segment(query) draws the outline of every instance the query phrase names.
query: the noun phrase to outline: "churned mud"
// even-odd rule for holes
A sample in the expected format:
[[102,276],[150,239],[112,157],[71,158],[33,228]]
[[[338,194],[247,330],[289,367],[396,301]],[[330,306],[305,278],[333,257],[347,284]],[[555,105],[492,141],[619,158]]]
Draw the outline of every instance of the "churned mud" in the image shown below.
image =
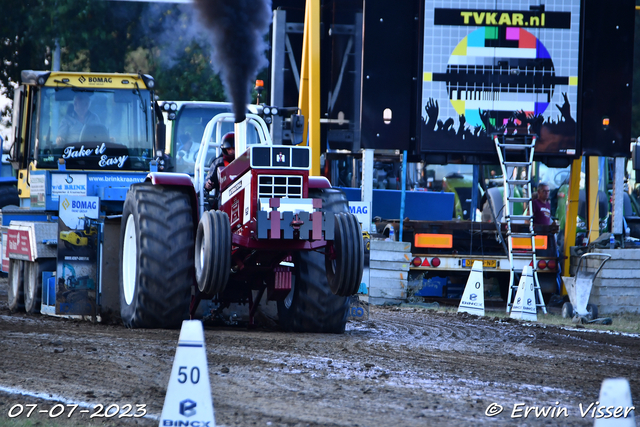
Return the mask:
[[[372,307],[369,320],[349,322],[344,335],[302,334],[285,333],[263,325],[252,331],[242,327],[205,327],[205,338],[216,424],[226,426],[407,426],[544,425],[593,426],[593,410],[604,378],[627,377],[635,403],[640,404],[640,336],[595,332],[584,329],[566,328],[410,308]],[[147,405],[145,418],[92,418],[78,412],[67,418],[68,411],[52,420],[49,413],[31,415],[45,425],[75,426],[88,425],[158,425],[178,338],[179,330],[130,330],[118,325],[108,325],[8,312],[6,304],[6,278],[0,285],[0,425],[8,425],[14,405],[37,404],[37,409],[49,410],[59,402],[92,410],[95,405]],[[24,414],[12,420],[26,419]]]

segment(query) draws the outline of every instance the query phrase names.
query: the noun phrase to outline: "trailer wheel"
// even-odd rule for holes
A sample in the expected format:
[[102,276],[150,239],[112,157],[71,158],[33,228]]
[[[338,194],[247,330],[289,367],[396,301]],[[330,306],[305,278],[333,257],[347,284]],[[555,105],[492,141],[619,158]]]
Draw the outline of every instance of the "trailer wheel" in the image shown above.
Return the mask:
[[175,328],[180,326],[182,321],[188,318],[191,289],[194,279],[194,229],[192,211],[189,195],[174,188],[143,183],[131,185],[124,204],[121,229],[120,274],[119,282],[120,294],[120,311],[124,325],[133,328]]
[[364,264],[364,242],[362,236],[361,229],[356,217],[350,213],[340,213],[335,216],[335,232],[333,245],[335,257],[334,259],[328,250],[325,259],[328,282],[333,293],[342,296],[350,296],[357,292],[361,283]]
[[587,317],[589,320],[593,320],[598,318],[598,309],[597,305],[589,303],[588,303],[586,307],[588,313]]
[[24,309],[24,304],[23,281],[24,262],[16,259],[9,259],[8,282],[8,306],[11,312],[20,311]]
[[31,262],[26,262],[24,269],[24,277],[23,281],[24,287],[24,298],[25,312],[33,314],[39,312],[41,305],[42,285],[43,287],[42,277],[42,273],[46,271],[54,271],[56,268],[56,259],[42,259]]
[[206,211],[202,217],[198,225],[195,248],[195,260],[196,278],[199,289],[207,298],[211,298],[225,289],[228,280],[231,267],[231,231],[228,217],[226,213],[221,211]]
[[[278,313],[280,326],[286,331],[307,332],[343,333],[346,325],[349,303],[349,298],[333,294],[327,281],[325,255],[311,251],[302,251],[293,254],[295,266],[292,287],[291,291],[283,301],[278,301]],[[322,210],[328,212],[348,212],[348,205],[346,197],[342,191],[332,188],[326,189],[309,189],[309,197],[322,199],[323,205]]]

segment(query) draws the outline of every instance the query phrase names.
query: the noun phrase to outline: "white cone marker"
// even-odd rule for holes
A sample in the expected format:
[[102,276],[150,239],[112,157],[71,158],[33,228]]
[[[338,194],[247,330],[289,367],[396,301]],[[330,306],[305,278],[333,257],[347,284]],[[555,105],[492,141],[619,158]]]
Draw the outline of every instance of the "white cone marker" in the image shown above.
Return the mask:
[[624,378],[609,378],[604,380],[601,386],[599,397],[599,404],[593,413],[589,412],[595,418],[594,427],[636,427],[634,410],[629,382]]
[[178,344],[170,377],[159,426],[163,427],[170,426],[184,426],[215,427],[215,420],[210,385],[203,327],[200,320],[185,320],[182,325]]
[[524,320],[537,321],[537,311],[532,270],[529,266],[525,266],[523,270],[514,300],[514,301],[510,316],[511,318]]
[[465,312],[481,316],[485,316],[484,291],[483,278],[482,261],[474,261],[469,277],[462,296],[458,310],[458,313]]

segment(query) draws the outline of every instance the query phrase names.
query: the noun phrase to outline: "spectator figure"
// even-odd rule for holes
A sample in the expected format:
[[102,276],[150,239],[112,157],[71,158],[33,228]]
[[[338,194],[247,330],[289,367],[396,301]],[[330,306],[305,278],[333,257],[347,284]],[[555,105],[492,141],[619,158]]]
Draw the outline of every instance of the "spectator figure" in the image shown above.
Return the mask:
[[228,132],[222,138],[222,142],[221,146],[222,154],[212,161],[204,186],[205,190],[210,192],[215,189],[216,195],[212,198],[214,199],[210,206],[214,209],[217,209],[218,205],[217,200],[220,190],[220,172],[235,159],[235,138],[233,132]]
[[90,103],[89,94],[85,92],[77,92],[74,97],[73,105],[73,109],[70,108],[66,115],[62,118],[58,133],[56,144],[59,146],[69,143],[73,143],[78,142],[84,126],[87,125],[101,125],[101,121],[97,115],[89,110]]
[[551,225],[553,221],[551,217],[551,205],[549,200],[550,190],[548,185],[544,183],[539,183],[537,191],[537,198],[532,199],[533,217],[533,222],[537,225]]

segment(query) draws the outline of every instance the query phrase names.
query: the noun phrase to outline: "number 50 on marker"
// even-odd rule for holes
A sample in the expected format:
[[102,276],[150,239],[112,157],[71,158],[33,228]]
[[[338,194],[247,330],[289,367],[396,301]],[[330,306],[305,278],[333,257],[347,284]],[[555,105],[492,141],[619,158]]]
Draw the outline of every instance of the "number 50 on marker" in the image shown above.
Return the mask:
[[201,322],[197,320],[183,322],[165,399],[159,426],[215,426],[214,410],[211,395],[203,327]]

